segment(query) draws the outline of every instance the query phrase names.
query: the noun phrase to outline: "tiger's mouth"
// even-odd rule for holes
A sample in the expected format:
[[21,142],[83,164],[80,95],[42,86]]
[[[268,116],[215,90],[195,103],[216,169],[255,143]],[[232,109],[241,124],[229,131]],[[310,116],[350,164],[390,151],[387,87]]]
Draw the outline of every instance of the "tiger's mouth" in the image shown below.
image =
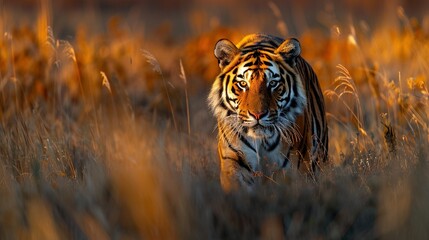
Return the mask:
[[262,119],[244,118],[240,118],[240,125],[245,128],[244,129],[244,133],[248,136],[255,139],[263,139],[270,138],[274,133],[277,120],[275,117],[269,116],[267,116]]
[[274,128],[268,126],[264,126],[258,123],[257,124],[251,127],[249,127],[247,132],[248,136],[249,136],[255,139],[259,139],[268,138],[273,135]]

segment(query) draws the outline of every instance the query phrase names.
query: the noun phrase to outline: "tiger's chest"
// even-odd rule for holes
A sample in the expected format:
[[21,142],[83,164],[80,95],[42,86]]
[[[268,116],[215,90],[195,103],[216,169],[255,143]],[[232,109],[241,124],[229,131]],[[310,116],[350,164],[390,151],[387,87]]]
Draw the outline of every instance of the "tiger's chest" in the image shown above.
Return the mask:
[[263,139],[253,139],[251,138],[247,139],[243,137],[240,147],[244,155],[246,161],[252,171],[256,172],[260,172],[266,175],[271,175],[275,172],[280,170],[287,169],[290,165],[290,153],[291,147],[284,143],[279,139],[274,138],[269,140]]

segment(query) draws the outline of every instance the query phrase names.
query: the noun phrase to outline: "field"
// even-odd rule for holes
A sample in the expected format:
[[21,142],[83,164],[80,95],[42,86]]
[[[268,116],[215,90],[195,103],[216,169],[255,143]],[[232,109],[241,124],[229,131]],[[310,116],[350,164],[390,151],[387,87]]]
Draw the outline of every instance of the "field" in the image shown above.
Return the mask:
[[[424,1],[298,1],[211,1],[106,1],[28,1],[0,1],[0,239],[429,239],[429,126],[429,91],[429,5]],[[225,194],[220,187],[216,142],[216,123],[208,109],[206,100],[211,84],[219,70],[212,50],[219,38],[228,38],[235,42],[252,32],[262,32],[284,37],[298,37],[303,49],[302,56],[313,66],[324,91],[329,129],[329,164],[324,166],[316,182],[293,173],[285,184],[269,183],[252,193],[241,192]]]

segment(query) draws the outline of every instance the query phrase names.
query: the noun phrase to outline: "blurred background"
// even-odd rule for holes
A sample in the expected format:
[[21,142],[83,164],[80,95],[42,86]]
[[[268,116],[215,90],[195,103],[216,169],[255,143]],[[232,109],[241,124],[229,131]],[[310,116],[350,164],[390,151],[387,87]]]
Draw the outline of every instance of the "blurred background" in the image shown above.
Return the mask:
[[[261,0],[159,0],[155,1],[121,0],[0,0],[0,239],[279,239],[283,236],[292,239],[429,239],[429,192],[428,183],[429,105],[429,2],[424,0],[325,0],[319,1]],[[237,42],[246,35],[257,32],[300,39],[303,51],[302,55],[314,68],[324,92],[330,138],[329,149],[330,162],[323,170],[318,181],[314,182],[295,174],[285,175],[284,184],[270,182],[251,194],[237,193],[225,194],[218,184],[219,167],[216,149],[216,124],[207,107],[207,94],[219,70],[213,51],[214,44],[223,37]]]
[[207,0],[161,0],[157,1],[133,0],[91,0],[87,1],[81,0],[74,1],[68,0],[45,0],[39,1],[25,0],[11,1],[1,0],[3,15],[8,16],[6,24],[12,26],[16,23],[33,23],[40,9],[44,5],[50,9],[49,20],[54,28],[62,38],[73,33],[78,24],[83,24],[95,30],[103,31],[106,27],[106,19],[116,16],[121,18],[129,29],[154,38],[160,31],[176,39],[182,39],[209,31],[215,27],[224,26],[234,28],[239,27],[241,31],[248,33],[258,30],[273,34],[278,31],[275,21],[280,17],[287,24],[286,29],[289,35],[299,35],[315,27],[328,31],[339,20],[346,24],[364,22],[369,25],[378,24],[384,21],[391,21],[396,14],[396,10],[399,5],[411,16],[420,19],[427,13],[428,5],[427,1],[421,0],[383,0],[379,1],[335,0],[312,1],[308,0],[297,1],[287,0],[276,0],[265,2],[254,0],[247,1]]

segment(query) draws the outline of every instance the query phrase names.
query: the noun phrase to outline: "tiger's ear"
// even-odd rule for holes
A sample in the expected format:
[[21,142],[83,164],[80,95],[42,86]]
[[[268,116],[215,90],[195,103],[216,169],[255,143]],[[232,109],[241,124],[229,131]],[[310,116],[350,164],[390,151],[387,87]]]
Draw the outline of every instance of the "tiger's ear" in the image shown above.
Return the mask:
[[298,40],[294,38],[291,38],[287,39],[277,48],[276,53],[281,55],[288,61],[294,62],[295,58],[299,56],[301,52],[301,48],[300,44]]
[[216,43],[214,51],[214,54],[218,60],[219,64],[219,67],[222,69],[230,63],[239,51],[237,47],[230,41],[227,39],[221,39]]

